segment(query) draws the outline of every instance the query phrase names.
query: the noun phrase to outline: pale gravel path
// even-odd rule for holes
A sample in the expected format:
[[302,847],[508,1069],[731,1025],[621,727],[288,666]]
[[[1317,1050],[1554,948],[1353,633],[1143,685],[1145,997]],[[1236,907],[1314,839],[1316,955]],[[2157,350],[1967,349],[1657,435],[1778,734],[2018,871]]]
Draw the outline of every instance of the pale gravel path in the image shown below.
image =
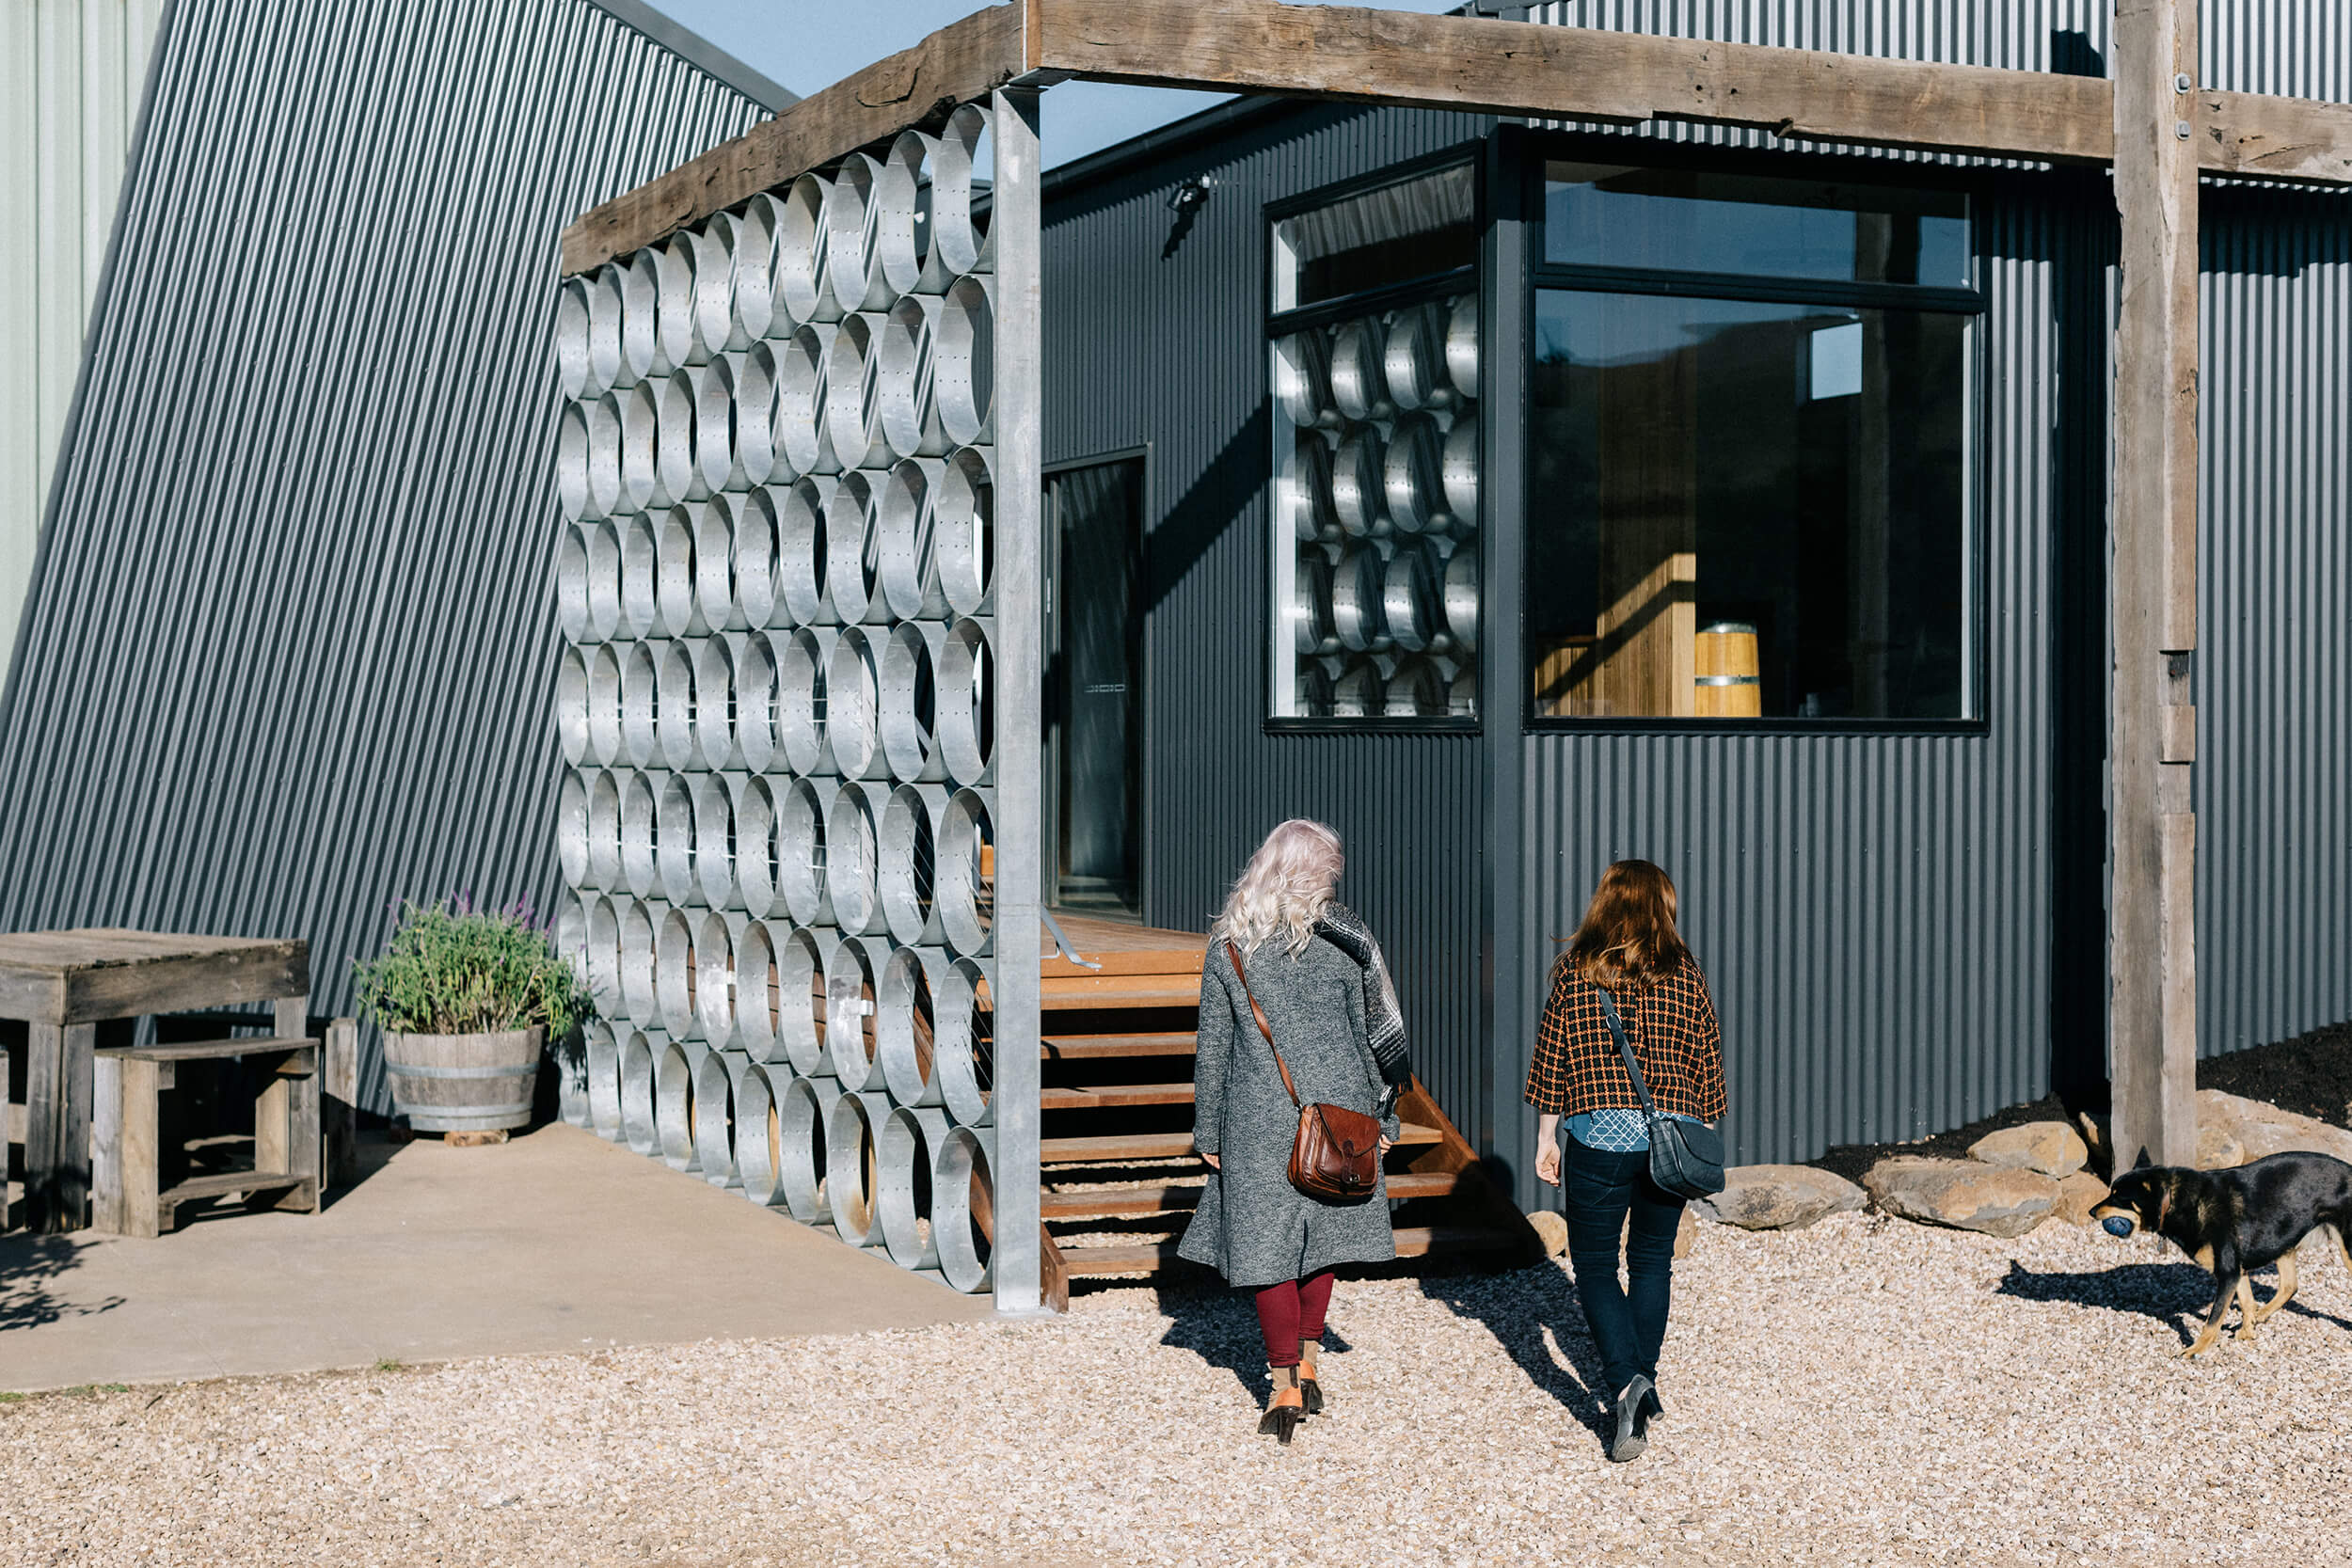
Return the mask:
[[1641,1462],[1613,1467],[1569,1412],[1589,1351],[1565,1277],[1549,1268],[1497,1278],[1342,1283],[1334,1304],[1333,1411],[1286,1452],[1252,1434],[1251,1401],[1232,1369],[1254,1358],[1254,1322],[1237,1298],[1144,1291],[1088,1296],[1066,1323],[968,1325],[829,1339],[729,1342],[32,1399],[0,1408],[0,1563],[25,1564],[993,1564],[1923,1563],[2352,1562],[2352,1283],[2330,1249],[2305,1270],[2300,1304],[2198,1365],[2173,1359],[2201,1278],[2156,1243],[2053,1227],[2013,1243],[1843,1215],[1792,1236],[1706,1228],[1678,1274],[1678,1307],[1661,1380],[1673,1412]]

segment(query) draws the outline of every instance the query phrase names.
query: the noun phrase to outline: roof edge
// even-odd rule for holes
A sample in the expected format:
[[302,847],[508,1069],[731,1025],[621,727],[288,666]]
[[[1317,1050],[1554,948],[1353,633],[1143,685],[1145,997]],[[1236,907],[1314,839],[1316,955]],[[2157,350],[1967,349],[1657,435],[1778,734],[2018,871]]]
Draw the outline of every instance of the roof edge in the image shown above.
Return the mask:
[[774,114],[801,101],[801,97],[642,0],[585,0],[592,5]]

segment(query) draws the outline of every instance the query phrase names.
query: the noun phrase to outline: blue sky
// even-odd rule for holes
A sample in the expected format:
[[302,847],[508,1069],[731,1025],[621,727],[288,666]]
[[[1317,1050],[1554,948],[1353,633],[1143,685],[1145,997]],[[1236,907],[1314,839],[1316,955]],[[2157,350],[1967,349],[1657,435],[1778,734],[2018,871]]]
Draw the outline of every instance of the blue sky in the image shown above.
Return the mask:
[[[791,90],[807,95],[982,7],[985,0],[648,0],[649,4]],[[1221,95],[1069,82],[1052,89],[1044,99],[1042,119],[1044,164],[1050,168],[1222,101]],[[1453,8],[1458,0],[1380,0],[1391,8],[1435,12]]]

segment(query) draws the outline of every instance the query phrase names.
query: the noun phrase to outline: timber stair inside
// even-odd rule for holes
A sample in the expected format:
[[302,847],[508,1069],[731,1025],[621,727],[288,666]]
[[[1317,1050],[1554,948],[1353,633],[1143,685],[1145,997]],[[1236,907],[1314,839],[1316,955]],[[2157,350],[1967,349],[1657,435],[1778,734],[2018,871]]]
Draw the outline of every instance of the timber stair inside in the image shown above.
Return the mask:
[[[1063,914],[1060,921],[1075,950],[1100,970],[1074,963],[1048,938],[1042,970],[1041,1179],[1048,1292],[1060,1299],[1072,1281],[1201,1273],[1174,1252],[1210,1173],[1192,1147],[1195,1031],[1205,937]],[[1408,1261],[1468,1256],[1506,1265],[1527,1259],[1534,1240],[1516,1208],[1490,1188],[1470,1148],[1419,1084],[1398,1105],[1404,1134],[1388,1154],[1386,1174],[1398,1257]]]

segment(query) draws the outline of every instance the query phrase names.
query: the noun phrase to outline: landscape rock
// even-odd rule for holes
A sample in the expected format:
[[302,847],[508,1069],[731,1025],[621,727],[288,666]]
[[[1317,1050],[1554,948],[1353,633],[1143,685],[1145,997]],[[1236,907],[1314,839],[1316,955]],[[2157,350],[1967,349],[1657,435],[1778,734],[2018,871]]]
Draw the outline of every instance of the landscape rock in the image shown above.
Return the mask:
[[2263,1101],[2209,1089],[2196,1093],[2201,1161],[2204,1128],[2214,1126],[2241,1145],[2247,1161],[2292,1149],[2315,1150],[2352,1163],[2352,1132]]
[[2059,1188],[2054,1178],[2023,1168],[1993,1166],[1974,1160],[1954,1160],[1922,1156],[1897,1156],[1881,1160],[1865,1177],[1864,1187],[1882,1210],[1915,1221],[2010,1238],[2031,1229],[2058,1207]]
[[1712,1197],[1694,1201],[1691,1208],[1704,1218],[1751,1230],[1803,1228],[1832,1213],[1862,1209],[1867,1196],[1860,1187],[1833,1173],[1805,1165],[1759,1164],[1727,1168],[1725,1191]]
[[1565,1252],[1567,1243],[1567,1232],[1565,1219],[1560,1212],[1549,1209],[1540,1209],[1527,1214],[1528,1222],[1543,1244],[1547,1257],[1559,1257]]
[[1995,1166],[2026,1168],[2061,1180],[2084,1169],[2090,1152],[2084,1138],[2064,1121],[2041,1120],[1992,1132],[1977,1141],[1968,1151],[1971,1158]]
[[2079,1227],[2090,1223],[2090,1210],[2107,1196],[2109,1184],[2085,1169],[2069,1175],[2058,1180],[2058,1198],[2050,1218]]
[[2201,1115],[2195,1162],[2197,1168],[2203,1170],[2229,1168],[2245,1163],[2247,1155],[2244,1146],[2236,1137],[2228,1123]]

